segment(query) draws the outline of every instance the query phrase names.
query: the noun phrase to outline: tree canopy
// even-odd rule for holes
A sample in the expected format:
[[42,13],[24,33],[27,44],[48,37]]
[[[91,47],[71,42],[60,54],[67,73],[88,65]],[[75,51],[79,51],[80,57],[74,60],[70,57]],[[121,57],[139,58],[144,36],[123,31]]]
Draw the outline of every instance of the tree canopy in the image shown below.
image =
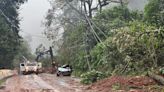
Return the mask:
[[145,12],[144,17],[145,15],[145,20],[152,25],[159,27],[162,27],[164,24],[164,20],[163,15],[164,17],[164,10],[163,12],[164,8],[164,1],[162,0],[149,0],[149,2],[145,7]]
[[[154,68],[161,67],[163,58],[162,57],[164,52],[163,47],[163,29],[163,0],[149,0],[148,4],[145,7],[144,11],[132,10],[127,7],[128,3],[121,0],[118,0],[118,2],[113,2],[116,0],[112,0],[112,2],[117,4],[113,7],[109,7],[110,0],[97,0],[102,2],[97,2],[97,8],[94,8],[93,0],[80,1],[76,4],[72,3],[74,0],[69,1],[63,0],[62,4],[64,4],[62,8],[60,8],[63,14],[59,15],[64,17],[62,18],[70,19],[71,22],[66,22],[59,27],[63,28],[62,43],[59,47],[58,53],[57,54],[58,62],[63,63],[67,63],[72,64],[75,69],[74,73],[78,75],[85,71],[96,70],[104,72],[108,74],[134,74],[144,73],[145,71],[149,71]],[[71,19],[74,17],[62,16],[66,13],[72,15],[70,14],[74,12],[81,15],[77,15],[76,17],[79,21],[72,21]],[[51,26],[56,26],[53,22],[53,18],[49,20],[51,20],[52,24]],[[69,12],[62,10],[67,8],[69,8]],[[56,16],[51,13],[51,17]],[[55,2],[59,0],[55,0],[51,2]],[[64,22],[59,20],[58,22]],[[60,31],[59,29],[54,31]]]
[[21,42],[20,40],[21,38],[18,33],[20,29],[19,28],[19,20],[20,22],[18,15],[19,15],[18,10],[20,5],[26,1],[28,0],[0,0],[0,67],[12,68],[13,66],[13,60],[17,53],[18,53]]

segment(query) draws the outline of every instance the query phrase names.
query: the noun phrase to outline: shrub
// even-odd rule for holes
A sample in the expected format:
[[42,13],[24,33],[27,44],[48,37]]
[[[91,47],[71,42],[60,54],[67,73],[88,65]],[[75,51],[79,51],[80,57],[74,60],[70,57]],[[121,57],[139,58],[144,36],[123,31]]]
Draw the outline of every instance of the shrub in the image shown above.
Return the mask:
[[95,70],[93,70],[82,74],[81,77],[81,83],[86,84],[90,84],[95,82],[106,77],[106,74],[103,73]]

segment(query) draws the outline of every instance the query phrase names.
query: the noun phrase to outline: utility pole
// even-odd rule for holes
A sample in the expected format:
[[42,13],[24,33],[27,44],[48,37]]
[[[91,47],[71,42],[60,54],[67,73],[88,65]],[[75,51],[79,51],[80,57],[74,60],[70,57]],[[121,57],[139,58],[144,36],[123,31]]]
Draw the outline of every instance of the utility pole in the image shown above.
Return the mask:
[[88,25],[87,23],[86,29],[84,41],[85,43],[85,50],[86,56],[85,56],[88,67],[88,68],[91,72],[90,60],[91,62],[90,55],[90,47],[89,43],[90,39],[89,36],[89,32],[90,28],[89,30]]
[[53,65],[53,53],[51,45],[49,48],[49,52],[51,57],[51,61]]
[[[90,51],[90,43],[89,45],[90,41],[90,36],[89,38],[90,34],[89,36],[90,32],[90,29],[89,24],[87,20],[88,19],[84,19],[86,20],[86,28],[84,36],[85,50],[86,56],[85,57],[88,67],[89,71],[91,71],[90,60],[91,62]],[[86,9],[87,5],[86,7],[86,2],[83,2],[84,12],[85,10],[84,14],[85,13],[84,15],[87,16],[87,7]],[[88,11],[90,11],[89,14],[90,19],[92,17],[92,13],[91,10]],[[90,10],[91,9],[91,5],[89,1],[88,4],[90,4],[89,8]]]

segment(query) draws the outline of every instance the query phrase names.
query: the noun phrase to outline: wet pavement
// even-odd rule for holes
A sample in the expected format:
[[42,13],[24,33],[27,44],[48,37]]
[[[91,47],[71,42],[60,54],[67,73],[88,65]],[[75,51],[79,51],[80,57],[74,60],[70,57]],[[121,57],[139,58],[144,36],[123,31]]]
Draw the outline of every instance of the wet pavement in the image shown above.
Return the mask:
[[13,77],[8,79],[5,84],[5,88],[1,91],[0,92],[57,92],[59,91],[55,91],[53,87],[52,86],[48,84],[39,77],[37,75],[31,74],[33,75],[17,75]]
[[70,77],[63,77],[65,76],[58,77],[54,76],[56,75],[46,74],[41,75],[43,74],[39,75],[40,77],[50,85],[51,85],[57,90],[61,92],[86,92],[85,87],[84,85],[80,84],[80,80],[76,78]]
[[62,77],[56,77],[56,75],[54,74],[50,74],[42,73],[44,74],[34,75],[36,74],[26,75],[16,75],[11,78],[10,78],[6,81],[5,86],[3,89],[0,89],[0,92],[86,92],[85,87],[79,83],[79,79],[70,77],[66,77],[60,76]]

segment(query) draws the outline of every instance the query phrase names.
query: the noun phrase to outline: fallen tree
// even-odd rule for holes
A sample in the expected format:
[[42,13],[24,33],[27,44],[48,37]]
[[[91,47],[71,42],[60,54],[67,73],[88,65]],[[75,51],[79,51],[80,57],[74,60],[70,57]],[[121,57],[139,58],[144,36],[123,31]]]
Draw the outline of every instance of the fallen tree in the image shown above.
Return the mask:
[[161,76],[150,72],[148,72],[148,76],[156,81],[162,85],[164,85],[164,77]]

